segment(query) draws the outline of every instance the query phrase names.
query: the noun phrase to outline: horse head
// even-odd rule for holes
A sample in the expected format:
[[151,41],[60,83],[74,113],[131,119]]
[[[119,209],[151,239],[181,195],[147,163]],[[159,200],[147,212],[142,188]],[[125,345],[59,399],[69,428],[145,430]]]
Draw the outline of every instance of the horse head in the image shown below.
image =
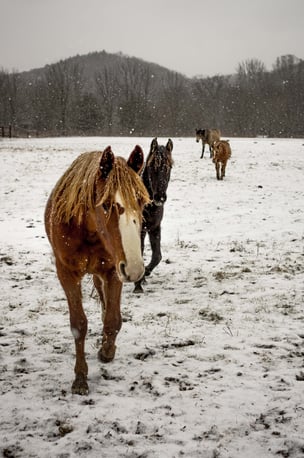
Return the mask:
[[106,148],[101,157],[99,166],[100,177],[96,185],[96,195],[100,197],[95,209],[95,215],[98,234],[104,246],[108,248],[110,255],[115,258],[116,271],[121,281],[133,282],[138,280],[144,275],[144,264],[142,258],[140,236],[143,206],[149,201],[148,195],[138,175],[143,167],[143,150],[137,145],[127,161],[120,157],[115,157],[110,147]]
[[205,133],[205,128],[204,130],[200,129],[196,129],[196,142],[199,142],[203,137],[204,139]]
[[166,202],[167,196],[166,192],[170,178],[173,161],[172,157],[173,143],[170,138],[165,146],[158,144],[157,138],[154,138],[151,143],[150,149],[144,173],[144,181],[150,194],[150,198],[156,206],[161,206]]

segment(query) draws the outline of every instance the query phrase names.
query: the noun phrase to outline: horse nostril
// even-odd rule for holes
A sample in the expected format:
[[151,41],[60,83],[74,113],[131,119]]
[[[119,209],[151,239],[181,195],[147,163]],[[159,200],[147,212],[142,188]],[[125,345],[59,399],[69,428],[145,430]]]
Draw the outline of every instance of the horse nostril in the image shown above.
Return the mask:
[[155,194],[154,199],[155,202],[163,204],[161,203],[164,203],[166,200],[166,194]]
[[120,268],[120,270],[122,274],[126,279],[127,277],[126,270],[126,266],[124,262],[121,262],[119,266]]

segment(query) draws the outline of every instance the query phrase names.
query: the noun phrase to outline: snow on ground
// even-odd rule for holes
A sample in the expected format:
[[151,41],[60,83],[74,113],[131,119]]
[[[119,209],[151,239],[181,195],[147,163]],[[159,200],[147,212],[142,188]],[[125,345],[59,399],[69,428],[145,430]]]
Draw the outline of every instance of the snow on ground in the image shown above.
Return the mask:
[[73,379],[74,349],[65,297],[56,277],[50,247],[44,233],[43,214],[47,197],[60,175],[80,152],[105,148],[109,143],[116,154],[127,157],[137,142],[147,154],[151,138],[74,138],[70,139],[4,139],[0,142],[1,196],[0,234],[1,304],[0,327],[0,451],[6,457],[115,457],[143,458],[168,457],[239,458],[304,457],[304,398],[303,231],[304,227],[303,200],[304,140],[254,139],[231,139],[232,157],[227,166],[226,180],[216,181],[214,167],[207,152],[200,160],[201,145],[192,138],[174,138],[174,164],[162,228],[163,260],[147,281],[144,295],[134,295],[132,284],[124,284],[122,300],[123,326],[118,337],[116,359],[106,366],[96,359],[101,333],[100,307],[92,296],[92,283],[89,278],[84,281],[84,302],[89,321],[89,330],[86,343],[90,393],[85,397],[72,395],[70,390]]

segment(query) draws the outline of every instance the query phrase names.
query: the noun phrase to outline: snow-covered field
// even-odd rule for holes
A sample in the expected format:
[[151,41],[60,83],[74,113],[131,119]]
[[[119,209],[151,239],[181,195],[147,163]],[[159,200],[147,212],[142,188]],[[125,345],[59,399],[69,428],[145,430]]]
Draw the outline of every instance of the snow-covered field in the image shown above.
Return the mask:
[[96,359],[101,332],[100,307],[91,295],[92,283],[89,278],[84,281],[84,302],[89,321],[89,330],[86,342],[90,392],[87,398],[71,394],[74,360],[74,342],[70,332],[67,304],[55,273],[50,247],[44,233],[43,216],[47,196],[60,175],[79,153],[112,145],[114,153],[127,157],[135,144],[141,144],[146,155],[152,138],[74,138],[66,139],[0,140],[1,200],[0,229],[1,306],[0,321],[0,451],[4,457],[34,457],[171,458],[175,457],[234,458],[304,457],[304,315],[303,311],[304,259],[304,140],[230,139],[233,157],[228,163],[225,181],[216,181],[214,167],[207,152],[204,159],[199,159],[201,147],[193,138],[173,138],[175,162],[169,187],[162,229],[163,260],[146,283],[144,295],[133,295],[133,284],[124,284],[122,300],[123,326],[118,337],[116,359],[106,366]]

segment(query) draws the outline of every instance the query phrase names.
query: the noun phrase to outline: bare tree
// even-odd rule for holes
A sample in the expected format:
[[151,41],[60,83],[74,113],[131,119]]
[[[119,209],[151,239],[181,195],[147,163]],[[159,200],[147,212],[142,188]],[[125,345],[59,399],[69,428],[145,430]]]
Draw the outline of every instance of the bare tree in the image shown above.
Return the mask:
[[151,117],[151,88],[153,75],[151,73],[148,67],[135,60],[127,58],[126,60],[122,62],[118,70],[119,74],[119,79],[118,114],[122,129],[122,133],[128,134],[134,132],[140,135],[145,133]]
[[304,61],[293,55],[286,55],[277,58],[274,66],[273,77],[273,88],[274,94],[273,99],[273,103],[276,108],[276,113],[278,113],[280,126],[279,135],[283,136],[290,135],[290,131],[294,136],[303,136],[304,114]]
[[1,123],[5,125],[15,125],[17,122],[17,97],[18,93],[17,82],[18,77],[17,73],[10,73],[3,70],[0,73],[0,95],[1,99],[0,108],[0,113]]
[[95,74],[95,79],[97,94],[96,94],[99,102],[100,112],[101,110],[103,121],[103,130],[106,135],[112,135],[113,131],[115,127],[115,116],[117,112],[117,107],[119,92],[119,84],[116,71],[112,68],[106,66],[102,71]]
[[154,123],[156,131],[162,132],[162,135],[180,135],[187,130],[189,96],[188,88],[185,84],[185,79],[179,74],[175,72],[169,72],[163,82],[163,86],[160,92],[160,98],[157,110],[154,114]]
[[265,96],[265,89],[266,69],[264,64],[260,61],[256,59],[251,59],[239,64],[237,74],[237,98],[235,106],[238,111],[239,118],[243,125],[242,129],[245,135],[253,136],[264,133],[262,127],[262,120],[265,119],[265,107],[263,103]]
[[73,126],[76,134],[85,135],[103,135],[106,133],[103,129],[103,122],[102,113],[98,102],[96,97],[92,94],[87,93],[82,95],[78,102],[77,107],[75,106],[77,114],[77,118]]
[[67,61],[62,61],[48,67],[46,73],[46,79],[48,88],[47,101],[51,119],[50,118],[50,123],[55,132],[66,136],[71,126],[71,119],[73,116],[73,105],[80,94],[81,84],[81,72],[77,64],[71,64]]
[[201,78],[194,78],[193,94],[196,101],[195,114],[195,127],[219,128],[223,130],[224,121],[223,117],[224,109],[223,101],[224,95],[227,90],[227,83],[226,78],[220,75],[213,76],[215,77]]

